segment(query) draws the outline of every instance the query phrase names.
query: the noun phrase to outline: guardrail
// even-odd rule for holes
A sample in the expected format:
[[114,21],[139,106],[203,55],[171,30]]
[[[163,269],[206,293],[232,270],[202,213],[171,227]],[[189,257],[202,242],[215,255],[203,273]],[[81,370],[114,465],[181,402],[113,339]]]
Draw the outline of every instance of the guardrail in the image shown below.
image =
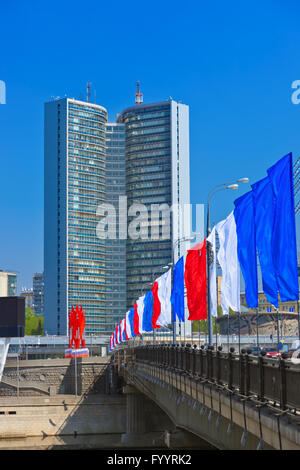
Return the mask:
[[287,360],[287,355],[283,352],[282,357],[274,359],[265,357],[263,352],[258,356],[252,355],[250,350],[242,349],[240,354],[236,354],[233,347],[227,352],[223,352],[221,346],[216,351],[212,346],[207,348],[188,345],[180,345],[155,345],[139,346],[132,349],[119,349],[116,353],[118,363],[136,362],[140,362],[166,369],[175,373],[185,373],[191,378],[214,384],[218,386],[223,386],[228,390],[245,398],[253,398],[262,403],[274,405],[282,410],[300,411],[300,365],[294,364]]

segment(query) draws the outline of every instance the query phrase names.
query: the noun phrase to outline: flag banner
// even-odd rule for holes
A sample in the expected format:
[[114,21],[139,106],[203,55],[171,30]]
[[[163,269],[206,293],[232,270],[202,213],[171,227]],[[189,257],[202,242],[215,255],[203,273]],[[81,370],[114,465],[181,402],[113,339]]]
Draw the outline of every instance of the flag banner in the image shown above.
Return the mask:
[[121,322],[121,335],[122,341],[126,341],[125,330],[124,318]]
[[115,330],[115,341],[118,346],[119,343],[118,328],[118,325]]
[[145,295],[142,296],[137,299],[137,310],[139,321],[138,329],[139,329],[140,334],[145,333],[145,332],[143,329],[143,323],[144,305],[144,301]]
[[145,294],[144,299],[143,323],[143,331],[146,332],[151,332],[153,328],[152,326],[153,308],[153,295],[151,290]]
[[133,316],[133,330],[136,336],[141,334],[139,330],[139,316],[137,308],[137,303],[136,303],[133,308],[134,313]]
[[122,335],[121,322],[119,322],[118,331],[119,339],[118,337],[120,344],[122,341]]
[[245,194],[234,201],[235,208],[234,211],[234,215],[236,227],[237,241],[237,249],[238,259],[245,283],[245,294],[248,308],[258,308],[258,286],[257,265],[256,240],[254,206],[253,195],[252,191],[250,191]]
[[184,311],[184,260],[182,256],[177,262],[174,267],[173,272],[173,285],[171,295],[171,302],[173,310],[173,322],[176,322],[176,315],[180,322],[184,322],[185,318]]
[[127,333],[130,338],[132,338],[136,336],[134,332],[133,323],[134,309],[132,308],[130,308],[128,312],[126,314],[126,325]]
[[127,342],[130,338],[127,332],[127,315],[126,313],[124,320],[124,327],[125,339]]
[[161,310],[161,304],[158,295],[158,283],[156,280],[153,284],[151,291],[152,291],[153,299],[153,308],[152,323],[152,327],[153,329],[160,328],[160,327],[157,323]]
[[262,278],[263,290],[268,301],[277,308],[279,307],[278,302],[278,290],[276,274],[273,262],[272,247],[272,236],[274,223],[275,209],[275,201],[271,182],[268,176],[267,177],[251,185],[253,194],[254,210],[255,221],[256,243],[261,271]]
[[159,316],[157,320],[157,326],[166,326],[172,323],[172,316],[171,293],[171,284],[172,272],[171,268],[156,280],[158,286],[158,290],[157,292],[160,303],[160,312]]
[[222,270],[221,295],[221,304],[224,314],[229,314],[229,307],[234,311],[240,311],[240,273],[237,252],[237,241],[236,226],[233,211],[232,211],[227,218],[216,225],[216,229],[219,236],[220,246],[217,257]]
[[189,313],[188,321],[207,319],[207,274],[206,251],[206,238],[203,242],[196,245],[188,251],[185,264],[184,278],[187,291],[187,302]]
[[210,309],[211,315],[217,317],[217,293],[216,270],[216,230],[214,226],[210,234],[207,238],[207,247],[208,259],[209,281],[209,295]]
[[299,299],[298,271],[297,262],[297,254],[294,199],[293,180],[292,154],[290,153],[284,157],[266,171],[270,179],[275,199],[275,213],[272,237],[272,248],[273,260],[280,297],[282,302]]

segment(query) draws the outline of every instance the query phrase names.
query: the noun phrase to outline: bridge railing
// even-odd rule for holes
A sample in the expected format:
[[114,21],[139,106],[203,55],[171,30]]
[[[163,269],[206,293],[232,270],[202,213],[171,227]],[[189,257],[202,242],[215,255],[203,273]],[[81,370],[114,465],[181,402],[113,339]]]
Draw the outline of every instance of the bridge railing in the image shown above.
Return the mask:
[[271,402],[282,410],[300,410],[300,366],[293,364],[284,357],[278,358],[267,358],[263,355],[257,356],[252,355],[250,350],[242,350],[240,354],[235,354],[234,348],[230,348],[230,352],[223,352],[220,347],[217,351],[212,347],[204,348],[203,346],[199,349],[196,345],[192,347],[190,344],[182,345],[158,345],[137,346],[133,349],[134,353],[130,355],[121,349],[117,352],[127,363],[131,359],[135,361],[167,369],[176,373],[184,373],[195,379],[199,379],[224,387],[228,390],[244,397],[252,397],[263,403]]

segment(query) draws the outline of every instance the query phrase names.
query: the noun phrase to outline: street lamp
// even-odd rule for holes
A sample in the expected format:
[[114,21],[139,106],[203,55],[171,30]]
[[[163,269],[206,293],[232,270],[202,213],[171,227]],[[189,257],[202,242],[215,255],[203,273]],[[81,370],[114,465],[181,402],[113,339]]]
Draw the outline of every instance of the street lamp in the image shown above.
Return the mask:
[[[152,276],[152,284],[149,284],[149,287],[152,287],[153,283],[154,283],[156,274],[158,274],[157,269],[157,268],[153,271]],[[156,332],[154,328],[153,330],[153,344],[157,343],[156,342]],[[169,265],[165,265],[167,266],[160,267],[158,271],[163,270],[169,269]]]
[[[192,241],[196,239],[195,238],[202,235],[203,234],[195,232],[191,235],[182,237],[177,239],[173,244],[173,263],[169,263],[169,266],[174,266],[175,264],[175,250],[177,243],[178,245],[182,242]],[[173,338],[173,344],[176,344],[176,319],[175,317],[175,321],[172,322]],[[179,249],[178,258],[180,257],[180,247]],[[181,330],[181,325],[180,327],[180,332]]]
[[[249,178],[245,177],[244,178],[240,178],[235,181],[230,182],[217,185],[212,188],[208,195],[207,204],[207,218],[206,237],[208,237],[211,232],[210,225],[210,203],[211,199],[216,193],[220,191],[229,189],[230,190],[236,190],[240,187],[237,183],[245,184],[249,182]],[[208,342],[211,347],[212,345],[213,332],[212,321],[212,317],[210,307],[209,284],[209,269],[207,269],[207,310],[208,316],[207,314],[208,320]],[[209,249],[207,249],[207,266],[209,266]]]

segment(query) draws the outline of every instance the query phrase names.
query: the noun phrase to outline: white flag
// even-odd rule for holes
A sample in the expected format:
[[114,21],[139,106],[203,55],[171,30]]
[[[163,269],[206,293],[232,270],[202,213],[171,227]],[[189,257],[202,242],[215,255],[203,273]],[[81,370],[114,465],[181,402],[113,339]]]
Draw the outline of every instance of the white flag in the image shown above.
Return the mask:
[[129,318],[129,310],[126,314],[125,318],[126,326],[126,333],[128,337],[128,338],[132,338],[133,335],[132,335],[130,323]]
[[221,303],[224,315],[229,313],[229,307],[234,311],[240,311],[240,274],[237,250],[237,242],[236,225],[233,210],[227,218],[216,225],[216,229],[219,235],[220,247],[218,254],[218,260],[222,270],[221,297]]
[[166,326],[172,323],[172,313],[170,297],[171,297],[171,269],[170,269],[156,280],[158,284],[158,297],[160,301],[161,307],[161,312],[159,316],[157,321],[157,325],[162,326]]
[[140,334],[145,333],[145,332],[143,329],[143,321],[144,305],[144,301],[145,295],[144,295],[140,297],[139,297],[136,303],[137,303],[137,311],[139,319],[139,330]]
[[209,262],[208,266],[209,272],[209,295],[210,309],[211,315],[217,317],[217,294],[216,271],[216,235],[216,227],[213,228],[210,234],[207,238],[207,240],[210,244],[209,253],[211,254],[208,256]]

